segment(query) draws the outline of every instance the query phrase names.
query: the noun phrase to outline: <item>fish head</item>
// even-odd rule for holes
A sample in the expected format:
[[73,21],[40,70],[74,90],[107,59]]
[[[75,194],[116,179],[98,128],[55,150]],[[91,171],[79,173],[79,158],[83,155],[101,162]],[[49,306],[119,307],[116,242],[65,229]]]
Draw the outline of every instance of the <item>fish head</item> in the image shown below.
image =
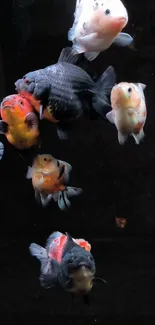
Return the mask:
[[33,168],[45,171],[50,172],[54,171],[56,168],[57,167],[56,160],[52,155],[48,154],[39,154],[41,155],[37,155],[34,160],[33,164]]
[[21,95],[19,94],[15,94],[5,97],[1,103],[0,109],[1,111],[1,116],[3,120],[9,124],[14,118],[17,122],[17,120],[23,120],[29,114],[33,112],[33,108],[29,101]]
[[62,259],[61,266],[63,274],[64,274],[69,278],[71,282],[71,286],[70,287],[72,292],[88,292],[92,289],[96,268],[94,259],[91,253],[78,245],[76,246],[78,247],[73,247],[72,249],[68,251]]
[[44,102],[45,96],[47,99],[49,92],[49,87],[50,89],[49,83],[46,76],[43,71],[44,70],[35,70],[37,71],[30,72],[24,75],[23,78],[19,79],[15,82],[16,91],[22,95],[26,98],[27,98],[37,111],[40,109],[40,104],[43,100]]
[[101,0],[96,2],[97,5],[95,6],[93,15],[92,16],[92,24],[94,27],[95,31],[105,35],[110,35],[114,37],[120,32],[121,32],[123,28],[127,25],[128,21],[128,13],[125,7],[121,1],[119,0],[109,0],[105,1]]
[[136,109],[138,108],[141,102],[141,97],[139,91],[137,91],[136,86],[132,83],[124,82],[122,82],[113,87],[113,88],[111,92],[111,105],[113,109],[127,109],[131,108]]

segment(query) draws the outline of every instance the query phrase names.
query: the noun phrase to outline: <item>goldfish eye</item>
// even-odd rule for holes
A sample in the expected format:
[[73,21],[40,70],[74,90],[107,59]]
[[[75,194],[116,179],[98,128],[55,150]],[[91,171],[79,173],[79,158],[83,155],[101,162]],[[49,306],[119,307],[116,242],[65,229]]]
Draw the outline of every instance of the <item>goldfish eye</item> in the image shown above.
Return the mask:
[[130,88],[132,87],[128,88],[128,92],[131,93],[132,92],[132,88]]
[[25,79],[25,83],[28,85],[31,83],[28,79]]
[[23,101],[19,101],[19,103],[23,106],[24,105]]
[[109,15],[110,13],[110,9],[106,9],[105,14],[105,15]]
[[47,158],[44,158],[44,161],[47,161]]

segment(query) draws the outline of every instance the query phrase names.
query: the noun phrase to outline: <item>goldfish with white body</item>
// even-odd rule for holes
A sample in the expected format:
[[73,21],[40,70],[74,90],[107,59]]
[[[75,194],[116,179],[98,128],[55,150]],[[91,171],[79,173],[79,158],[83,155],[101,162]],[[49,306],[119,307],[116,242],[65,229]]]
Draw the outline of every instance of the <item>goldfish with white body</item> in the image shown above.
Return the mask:
[[121,82],[114,86],[111,92],[111,104],[112,110],[106,114],[106,118],[115,125],[118,131],[118,140],[121,145],[123,145],[127,139],[129,135],[133,136],[137,145],[142,141],[145,135],[143,129],[146,121],[147,115],[146,100],[145,102],[144,90],[146,87],[146,85],[141,83],[135,83]]
[[94,60],[98,56],[100,52],[104,51],[110,47],[114,43],[119,46],[129,46],[133,42],[133,38],[129,34],[121,32],[123,28],[127,25],[128,21],[128,13],[121,0],[77,0],[74,15],[74,20],[73,25],[70,29],[68,33],[68,40],[73,42],[73,52],[78,53],[84,53],[85,57],[90,61]]

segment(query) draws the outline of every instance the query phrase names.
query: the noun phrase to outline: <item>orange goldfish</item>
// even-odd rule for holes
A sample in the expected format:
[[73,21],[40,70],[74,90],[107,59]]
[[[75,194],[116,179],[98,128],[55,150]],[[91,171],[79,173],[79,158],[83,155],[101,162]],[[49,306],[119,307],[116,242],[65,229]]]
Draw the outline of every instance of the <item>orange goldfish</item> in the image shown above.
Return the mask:
[[2,120],[0,122],[0,133],[5,135],[8,141],[18,149],[24,149],[29,148],[37,144],[39,138],[38,119],[36,115],[33,111],[33,107],[28,100],[17,94],[6,96],[1,103],[0,112]]
[[144,137],[144,133],[143,129],[146,121],[147,113],[145,98],[143,90],[145,89],[146,85],[141,83],[134,83],[122,82],[114,86],[111,92],[111,104],[112,110],[106,114],[107,119],[117,127],[118,133],[118,140],[121,145],[123,145],[127,139],[129,135],[133,136],[137,145],[142,141]]
[[112,43],[114,43],[120,46],[127,46],[132,43],[133,39],[129,34],[121,32],[123,28],[127,25],[128,21],[128,13],[121,0],[76,0],[76,6],[74,16],[74,22],[68,33],[68,40],[73,42],[73,52],[78,53],[84,53],[85,57],[90,61],[94,60],[98,56],[100,52],[104,51],[110,47]]
[[27,177],[28,179],[32,178],[32,183],[35,193],[35,197],[38,203],[41,203],[44,207],[48,205],[52,198],[57,202],[60,209],[65,210],[70,207],[71,203],[69,199],[73,196],[77,196],[82,193],[82,189],[74,187],[66,186],[68,183],[70,177],[70,173],[72,169],[71,165],[63,161],[59,160],[55,158],[49,154],[42,154],[36,156],[33,163],[32,167],[28,167]]

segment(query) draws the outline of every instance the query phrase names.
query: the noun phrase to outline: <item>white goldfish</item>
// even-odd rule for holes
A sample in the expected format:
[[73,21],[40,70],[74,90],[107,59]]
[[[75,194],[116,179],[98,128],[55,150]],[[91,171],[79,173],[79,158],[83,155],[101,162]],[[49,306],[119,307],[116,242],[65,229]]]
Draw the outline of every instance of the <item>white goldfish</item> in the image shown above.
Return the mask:
[[114,43],[120,46],[128,46],[134,40],[129,34],[121,32],[123,28],[127,25],[128,21],[128,13],[126,9],[121,0],[77,0],[74,15],[74,22],[68,33],[68,40],[73,42],[73,51],[76,53],[84,53],[85,57],[90,61],[94,60],[98,56],[100,52],[104,51],[110,47],[112,43]]
[[114,86],[111,92],[111,104],[112,110],[106,114],[106,118],[115,125],[118,131],[118,140],[121,145],[123,145],[127,139],[129,135],[133,136],[137,145],[142,141],[145,135],[143,130],[146,120],[147,115],[147,111],[144,93],[143,91],[146,87],[146,85],[141,83],[135,83],[121,82]]

